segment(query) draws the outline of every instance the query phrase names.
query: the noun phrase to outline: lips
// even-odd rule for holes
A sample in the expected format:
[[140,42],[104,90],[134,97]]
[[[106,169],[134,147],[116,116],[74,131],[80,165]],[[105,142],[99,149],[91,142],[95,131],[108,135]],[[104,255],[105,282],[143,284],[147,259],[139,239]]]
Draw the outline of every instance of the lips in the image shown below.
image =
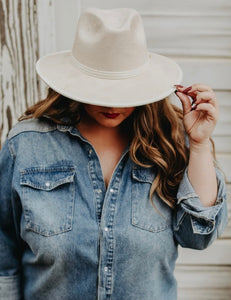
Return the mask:
[[117,118],[120,114],[118,113],[103,113],[103,114],[106,118],[113,119]]

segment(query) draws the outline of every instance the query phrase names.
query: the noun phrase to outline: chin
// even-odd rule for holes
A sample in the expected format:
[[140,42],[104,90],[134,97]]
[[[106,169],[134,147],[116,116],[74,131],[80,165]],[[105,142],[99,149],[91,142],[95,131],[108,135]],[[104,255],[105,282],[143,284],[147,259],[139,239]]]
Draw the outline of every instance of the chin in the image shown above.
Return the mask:
[[100,122],[100,125],[108,128],[114,128],[120,126],[122,122],[114,121],[109,121],[105,122]]

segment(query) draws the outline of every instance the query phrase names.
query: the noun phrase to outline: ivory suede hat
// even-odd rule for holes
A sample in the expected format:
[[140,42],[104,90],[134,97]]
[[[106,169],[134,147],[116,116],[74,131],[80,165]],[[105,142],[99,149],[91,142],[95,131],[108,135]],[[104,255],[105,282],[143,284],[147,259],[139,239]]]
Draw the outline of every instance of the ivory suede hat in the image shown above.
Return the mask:
[[108,10],[104,10],[96,8],[88,8],[79,17],[76,34],[72,50],[55,53],[45,56],[39,59],[36,65],[36,70],[39,75],[52,89],[69,98],[84,103],[110,107],[125,107],[138,106],[154,102],[162,99],[170,95],[175,89],[174,84],[179,84],[182,79],[182,72],[179,66],[171,59],[148,51],[146,41],[142,20],[139,14],[136,10],[128,8],[123,8]]

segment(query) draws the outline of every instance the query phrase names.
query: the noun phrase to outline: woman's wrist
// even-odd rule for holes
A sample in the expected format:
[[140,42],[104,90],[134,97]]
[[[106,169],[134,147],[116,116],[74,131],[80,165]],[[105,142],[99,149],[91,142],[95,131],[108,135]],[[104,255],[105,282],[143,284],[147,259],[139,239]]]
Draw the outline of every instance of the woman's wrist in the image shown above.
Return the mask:
[[209,138],[207,139],[199,142],[195,141],[194,141],[190,139],[189,138],[190,152],[198,153],[207,152],[207,151],[211,152],[211,146]]

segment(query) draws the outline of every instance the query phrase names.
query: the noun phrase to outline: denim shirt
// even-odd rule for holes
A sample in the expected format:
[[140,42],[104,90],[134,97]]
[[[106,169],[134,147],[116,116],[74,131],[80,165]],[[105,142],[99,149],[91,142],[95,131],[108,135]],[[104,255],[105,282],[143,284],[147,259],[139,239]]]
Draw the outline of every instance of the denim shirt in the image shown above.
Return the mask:
[[203,207],[188,178],[186,170],[178,191],[178,203],[174,211],[155,195],[153,199],[156,209],[152,206],[149,196],[150,187],[155,177],[155,172],[150,168],[141,167],[132,162],[126,149],[115,169],[107,189],[104,182],[99,160],[93,147],[74,127],[59,125],[46,121],[32,119],[18,123],[11,131],[0,153],[0,300],[96,300],[177,300],[177,287],[174,272],[178,244],[184,247],[203,249],[210,245],[214,239],[221,235],[227,222],[226,193],[222,174],[217,169],[218,195],[214,207]]

